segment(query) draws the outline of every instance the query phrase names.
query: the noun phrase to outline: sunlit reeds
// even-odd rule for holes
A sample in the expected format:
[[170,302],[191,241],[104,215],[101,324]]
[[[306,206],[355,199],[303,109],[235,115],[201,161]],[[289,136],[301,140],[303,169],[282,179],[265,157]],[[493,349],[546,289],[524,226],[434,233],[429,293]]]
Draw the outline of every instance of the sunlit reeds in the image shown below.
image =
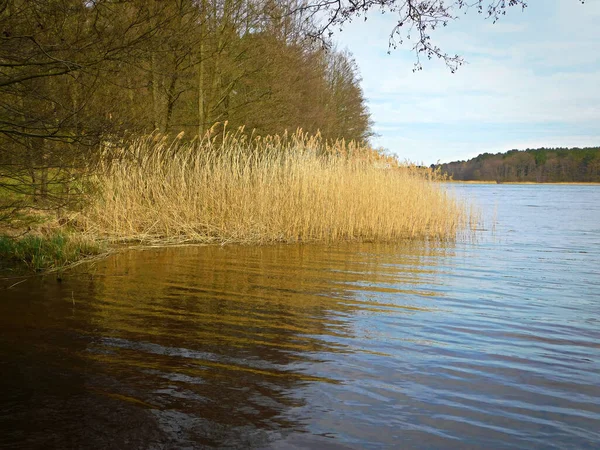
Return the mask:
[[187,142],[156,135],[141,138],[122,148],[106,151],[91,180],[97,191],[77,221],[86,232],[114,240],[127,240],[179,242],[227,242],[256,243],[347,240],[390,241],[408,238],[428,238],[451,239],[467,227],[470,217],[466,207],[432,180],[438,175],[426,169],[402,164],[371,149],[342,141],[332,144],[325,144],[319,136],[309,136],[301,133],[263,138],[252,138],[238,132]]

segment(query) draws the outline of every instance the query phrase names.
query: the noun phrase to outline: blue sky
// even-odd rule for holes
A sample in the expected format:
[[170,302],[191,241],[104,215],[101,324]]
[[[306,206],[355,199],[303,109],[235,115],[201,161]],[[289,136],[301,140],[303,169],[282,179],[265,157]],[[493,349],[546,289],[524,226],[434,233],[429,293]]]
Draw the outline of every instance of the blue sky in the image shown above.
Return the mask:
[[449,54],[461,54],[469,62],[453,75],[441,61],[425,61],[421,72],[412,73],[415,57],[407,43],[388,54],[388,34],[395,22],[392,13],[372,12],[366,21],[356,20],[334,35],[338,48],[347,48],[353,55],[360,69],[363,89],[375,124],[374,130],[379,136],[373,139],[374,144],[413,162],[429,164],[470,158],[482,152],[498,152],[514,149],[565,146],[600,146],[600,0],[588,0],[582,5],[579,0],[530,0],[528,9],[513,8],[495,25],[472,10],[433,35],[436,43]]

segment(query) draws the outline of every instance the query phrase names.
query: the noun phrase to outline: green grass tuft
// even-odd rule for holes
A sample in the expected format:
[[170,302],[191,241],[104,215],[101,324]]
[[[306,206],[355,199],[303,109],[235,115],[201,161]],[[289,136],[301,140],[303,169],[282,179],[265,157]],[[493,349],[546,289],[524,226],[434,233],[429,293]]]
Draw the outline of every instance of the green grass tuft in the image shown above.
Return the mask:
[[32,270],[39,271],[60,268],[78,261],[86,257],[97,255],[103,252],[102,244],[80,237],[71,237],[61,232],[46,236],[38,236],[30,235],[19,238],[14,238],[6,236],[0,236],[0,260],[11,265],[23,265]]

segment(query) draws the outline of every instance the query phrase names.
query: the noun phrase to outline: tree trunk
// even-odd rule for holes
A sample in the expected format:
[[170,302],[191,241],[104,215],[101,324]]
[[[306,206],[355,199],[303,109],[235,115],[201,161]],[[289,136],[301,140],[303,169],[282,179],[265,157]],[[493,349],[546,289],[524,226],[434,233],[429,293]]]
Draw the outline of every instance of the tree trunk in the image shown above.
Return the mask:
[[156,52],[153,52],[151,57],[152,85],[152,91],[154,115],[154,128],[161,132],[166,132],[165,120],[166,114],[164,89],[163,76],[159,67],[158,56]]

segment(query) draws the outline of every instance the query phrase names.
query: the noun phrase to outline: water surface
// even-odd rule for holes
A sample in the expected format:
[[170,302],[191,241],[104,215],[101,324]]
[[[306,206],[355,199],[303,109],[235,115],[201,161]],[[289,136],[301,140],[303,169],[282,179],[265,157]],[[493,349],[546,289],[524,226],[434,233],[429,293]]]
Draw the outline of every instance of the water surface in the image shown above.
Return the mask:
[[131,251],[67,274],[61,284],[52,277],[32,279],[8,289],[14,280],[0,280],[0,447],[7,448],[395,448],[600,448],[600,186],[463,185],[452,188],[460,195],[475,198],[485,212],[485,225],[475,240],[443,246],[416,242],[392,245],[373,244],[194,247]]

